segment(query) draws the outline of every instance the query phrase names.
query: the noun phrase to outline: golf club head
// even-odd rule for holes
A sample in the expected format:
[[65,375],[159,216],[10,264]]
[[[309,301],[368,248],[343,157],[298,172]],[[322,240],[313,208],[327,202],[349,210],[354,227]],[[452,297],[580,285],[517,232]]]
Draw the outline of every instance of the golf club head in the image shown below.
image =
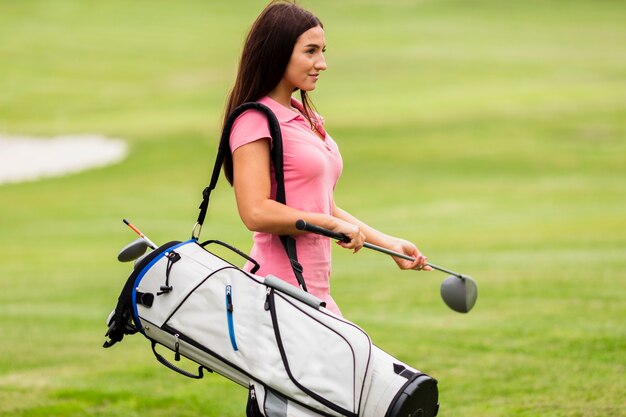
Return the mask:
[[449,308],[460,313],[467,313],[472,309],[476,302],[478,293],[477,292],[477,286],[475,282],[471,277],[462,275],[461,277],[451,275],[442,282],[440,289],[441,297]]
[[133,268],[136,268],[139,264],[145,257],[149,255],[148,253],[145,254],[137,258],[134,263]]
[[119,253],[117,259],[121,262],[129,262],[134,260],[138,258],[143,255],[146,251],[148,247],[147,242],[142,238],[138,238],[124,247]]

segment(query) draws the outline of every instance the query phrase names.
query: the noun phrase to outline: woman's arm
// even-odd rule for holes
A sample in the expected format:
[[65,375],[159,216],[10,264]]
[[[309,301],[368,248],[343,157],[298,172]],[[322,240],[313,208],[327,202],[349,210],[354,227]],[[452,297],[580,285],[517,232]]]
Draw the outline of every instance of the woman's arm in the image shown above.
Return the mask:
[[360,249],[365,238],[357,225],[333,216],[319,213],[302,211],[277,202],[271,198],[270,157],[270,143],[269,138],[262,138],[237,148],[233,154],[233,183],[239,214],[243,222],[249,230],[282,235],[295,235],[303,233],[295,228],[295,224],[298,219],[302,219],[306,221],[346,235],[352,240],[348,243],[341,244],[343,247],[356,250]]
[[398,266],[402,269],[432,270],[427,264],[427,259],[412,242],[385,234],[369,226],[335,204],[334,203],[333,216],[358,226],[361,231],[365,236],[365,241],[412,257],[416,260],[412,262],[401,258],[391,256]]

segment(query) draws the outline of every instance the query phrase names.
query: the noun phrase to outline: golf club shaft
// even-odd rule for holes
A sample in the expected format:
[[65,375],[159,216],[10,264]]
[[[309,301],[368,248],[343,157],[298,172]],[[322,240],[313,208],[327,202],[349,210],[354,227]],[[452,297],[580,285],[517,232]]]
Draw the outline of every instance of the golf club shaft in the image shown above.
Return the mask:
[[[298,230],[302,230],[318,234],[341,241],[346,242],[350,241],[348,237],[340,233],[334,232],[316,225],[310,224],[303,220],[299,220],[295,223]],[[415,261],[415,259],[407,255],[384,248],[380,246],[365,242],[362,246],[382,253],[383,253],[411,261]],[[434,269],[456,276],[460,278],[465,278],[460,274],[438,266],[428,262],[427,265]]]
[[123,222],[128,226],[143,239],[144,239],[152,249],[157,249],[157,245],[155,244],[148,238],[137,228],[126,219],[123,219]]

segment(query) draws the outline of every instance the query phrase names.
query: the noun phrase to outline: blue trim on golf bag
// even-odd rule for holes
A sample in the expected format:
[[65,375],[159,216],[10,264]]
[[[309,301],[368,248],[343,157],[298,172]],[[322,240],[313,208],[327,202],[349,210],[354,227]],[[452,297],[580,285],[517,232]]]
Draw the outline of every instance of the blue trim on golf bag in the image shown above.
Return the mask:
[[132,318],[135,325],[140,332],[145,335],[138,316],[137,304],[136,299],[137,289],[139,284],[143,278],[145,274],[149,271],[151,267],[155,264],[169,252],[174,250],[179,247],[183,246],[190,243],[195,243],[196,241],[192,239],[188,240],[167,248],[153,258],[148,264],[143,267],[134,282],[131,294],[132,308]]
[[234,320],[232,294],[232,286],[227,284],[226,289],[226,307],[227,321],[230,341],[234,351],[238,351],[238,347],[236,342],[234,324]]

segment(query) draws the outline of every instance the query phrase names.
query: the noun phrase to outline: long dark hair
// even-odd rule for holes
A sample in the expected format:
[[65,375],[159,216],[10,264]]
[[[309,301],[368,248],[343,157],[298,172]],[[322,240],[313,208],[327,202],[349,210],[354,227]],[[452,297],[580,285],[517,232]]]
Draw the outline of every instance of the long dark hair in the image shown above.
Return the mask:
[[[310,12],[292,2],[273,0],[261,13],[253,24],[246,39],[239,64],[236,80],[225,107],[224,123],[233,110],[238,106],[246,102],[255,101],[269,94],[280,82],[285,72],[297,40],[300,35],[310,29],[317,26],[323,27],[321,21]],[[233,180],[233,165],[231,153],[226,153],[224,163],[225,176],[232,186]],[[311,123],[311,104],[305,91],[301,90],[300,94],[304,110],[304,115]]]

